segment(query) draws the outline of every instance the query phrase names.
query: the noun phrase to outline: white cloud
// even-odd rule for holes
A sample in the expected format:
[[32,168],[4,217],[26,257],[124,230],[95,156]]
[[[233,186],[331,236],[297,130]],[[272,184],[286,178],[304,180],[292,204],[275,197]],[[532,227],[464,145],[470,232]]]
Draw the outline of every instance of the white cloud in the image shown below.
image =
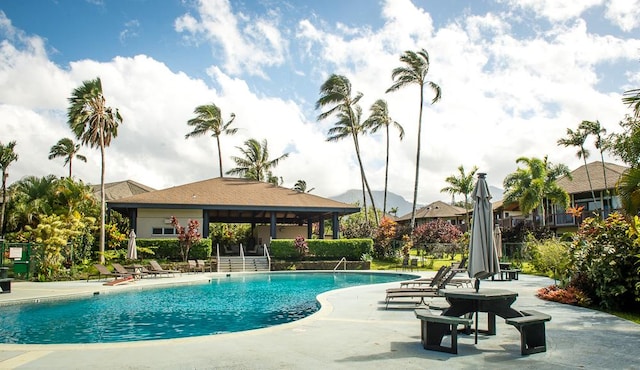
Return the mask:
[[640,26],[640,0],[609,0],[606,4],[605,18],[610,20],[624,31],[631,31]]
[[576,0],[568,1],[546,0],[503,0],[501,1],[517,8],[529,9],[540,15],[552,21],[562,21],[578,17],[582,15],[582,13],[591,8],[601,5],[604,0]]

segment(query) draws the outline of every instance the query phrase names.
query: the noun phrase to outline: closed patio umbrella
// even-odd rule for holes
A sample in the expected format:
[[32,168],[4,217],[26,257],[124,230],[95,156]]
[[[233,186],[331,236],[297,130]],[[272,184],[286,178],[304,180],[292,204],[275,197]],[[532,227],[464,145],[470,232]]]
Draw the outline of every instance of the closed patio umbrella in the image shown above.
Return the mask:
[[491,196],[485,179],[486,173],[479,173],[477,182],[472,194],[472,198],[474,201],[473,218],[471,228],[471,233],[469,247],[469,254],[468,273],[471,278],[476,278],[475,287],[476,293],[479,289],[480,279],[484,279],[499,273],[500,271],[499,260],[494,242],[492,215]]
[[493,239],[494,237],[494,242],[498,257],[500,260],[502,257],[502,252],[503,254],[502,247],[502,237],[501,230],[499,225],[495,225],[494,230]]
[[129,235],[129,239],[127,251],[127,259],[134,260],[138,259],[137,258],[137,257],[136,234],[132,228]]

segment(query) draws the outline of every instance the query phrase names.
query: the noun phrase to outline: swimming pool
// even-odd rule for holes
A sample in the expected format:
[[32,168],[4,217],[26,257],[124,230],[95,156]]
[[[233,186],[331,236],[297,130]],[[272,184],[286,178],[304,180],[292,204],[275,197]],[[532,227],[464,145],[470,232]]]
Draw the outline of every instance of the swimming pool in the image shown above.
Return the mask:
[[319,311],[316,295],[330,290],[352,286],[390,282],[407,279],[408,275],[400,274],[317,272],[311,273],[291,273],[240,274],[227,277],[212,278],[209,284],[186,285],[128,291],[116,294],[98,295],[84,299],[51,301],[2,307],[0,318],[0,343],[37,344],[84,343],[103,343],[177,338],[234,332],[262,328],[298,320]]

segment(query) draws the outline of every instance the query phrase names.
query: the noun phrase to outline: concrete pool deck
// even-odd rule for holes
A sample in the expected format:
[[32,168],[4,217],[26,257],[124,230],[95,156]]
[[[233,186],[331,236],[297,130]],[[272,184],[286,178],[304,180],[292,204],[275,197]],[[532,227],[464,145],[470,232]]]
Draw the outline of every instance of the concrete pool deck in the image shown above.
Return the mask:
[[[268,328],[235,333],[178,339],[104,344],[30,345],[0,344],[0,369],[321,369],[437,369],[486,368],[509,369],[639,369],[640,325],[597,311],[540,300],[534,296],[537,289],[554,283],[549,279],[521,274],[519,280],[506,282],[483,281],[481,287],[515,290],[519,296],[513,307],[520,309],[533,309],[552,315],[553,319],[546,324],[547,352],[525,356],[520,356],[520,337],[518,331],[498,317],[496,336],[479,336],[477,346],[472,336],[460,335],[457,355],[424,350],[420,342],[419,321],[415,318],[412,305],[394,305],[385,311],[385,288],[396,287],[399,283],[390,283],[348,288],[325,293],[318,297],[323,307],[318,313],[299,321]],[[0,306],[11,302],[80,295],[101,294],[165,283],[192,283],[205,282],[215,274],[185,274],[171,278],[146,278],[131,284],[112,287],[103,286],[104,281],[82,281],[47,283],[14,282],[11,293],[0,295]]]

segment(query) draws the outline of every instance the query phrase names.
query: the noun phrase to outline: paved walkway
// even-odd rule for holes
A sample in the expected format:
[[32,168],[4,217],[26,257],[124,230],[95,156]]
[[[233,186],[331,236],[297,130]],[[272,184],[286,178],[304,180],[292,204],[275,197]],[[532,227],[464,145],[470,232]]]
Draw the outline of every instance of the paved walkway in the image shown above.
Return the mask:
[[[506,288],[518,292],[519,296],[513,307],[520,309],[535,309],[552,315],[552,321],[547,323],[547,352],[526,356],[520,356],[519,332],[498,317],[497,336],[480,336],[476,346],[472,336],[460,335],[459,340],[459,355],[424,350],[420,343],[419,323],[410,307],[384,309],[383,299],[385,288],[399,286],[394,283],[349,288],[326,293],[319,297],[323,308],[312,316],[296,322],[269,328],[236,333],[180,339],[108,344],[60,345],[0,345],[0,369],[312,369],[474,369],[479,368],[512,369],[639,369],[640,325],[601,312],[539,300],[535,295],[536,289],[553,283],[549,279],[524,275],[518,281],[500,282],[482,281],[482,287]],[[125,289],[139,289],[147,284],[196,282],[208,279],[212,274],[184,274],[175,278],[146,279],[127,286],[105,287],[100,282],[14,283],[12,293],[0,295],[0,304],[18,300],[32,300],[51,296],[88,295],[98,291],[102,294]]]

